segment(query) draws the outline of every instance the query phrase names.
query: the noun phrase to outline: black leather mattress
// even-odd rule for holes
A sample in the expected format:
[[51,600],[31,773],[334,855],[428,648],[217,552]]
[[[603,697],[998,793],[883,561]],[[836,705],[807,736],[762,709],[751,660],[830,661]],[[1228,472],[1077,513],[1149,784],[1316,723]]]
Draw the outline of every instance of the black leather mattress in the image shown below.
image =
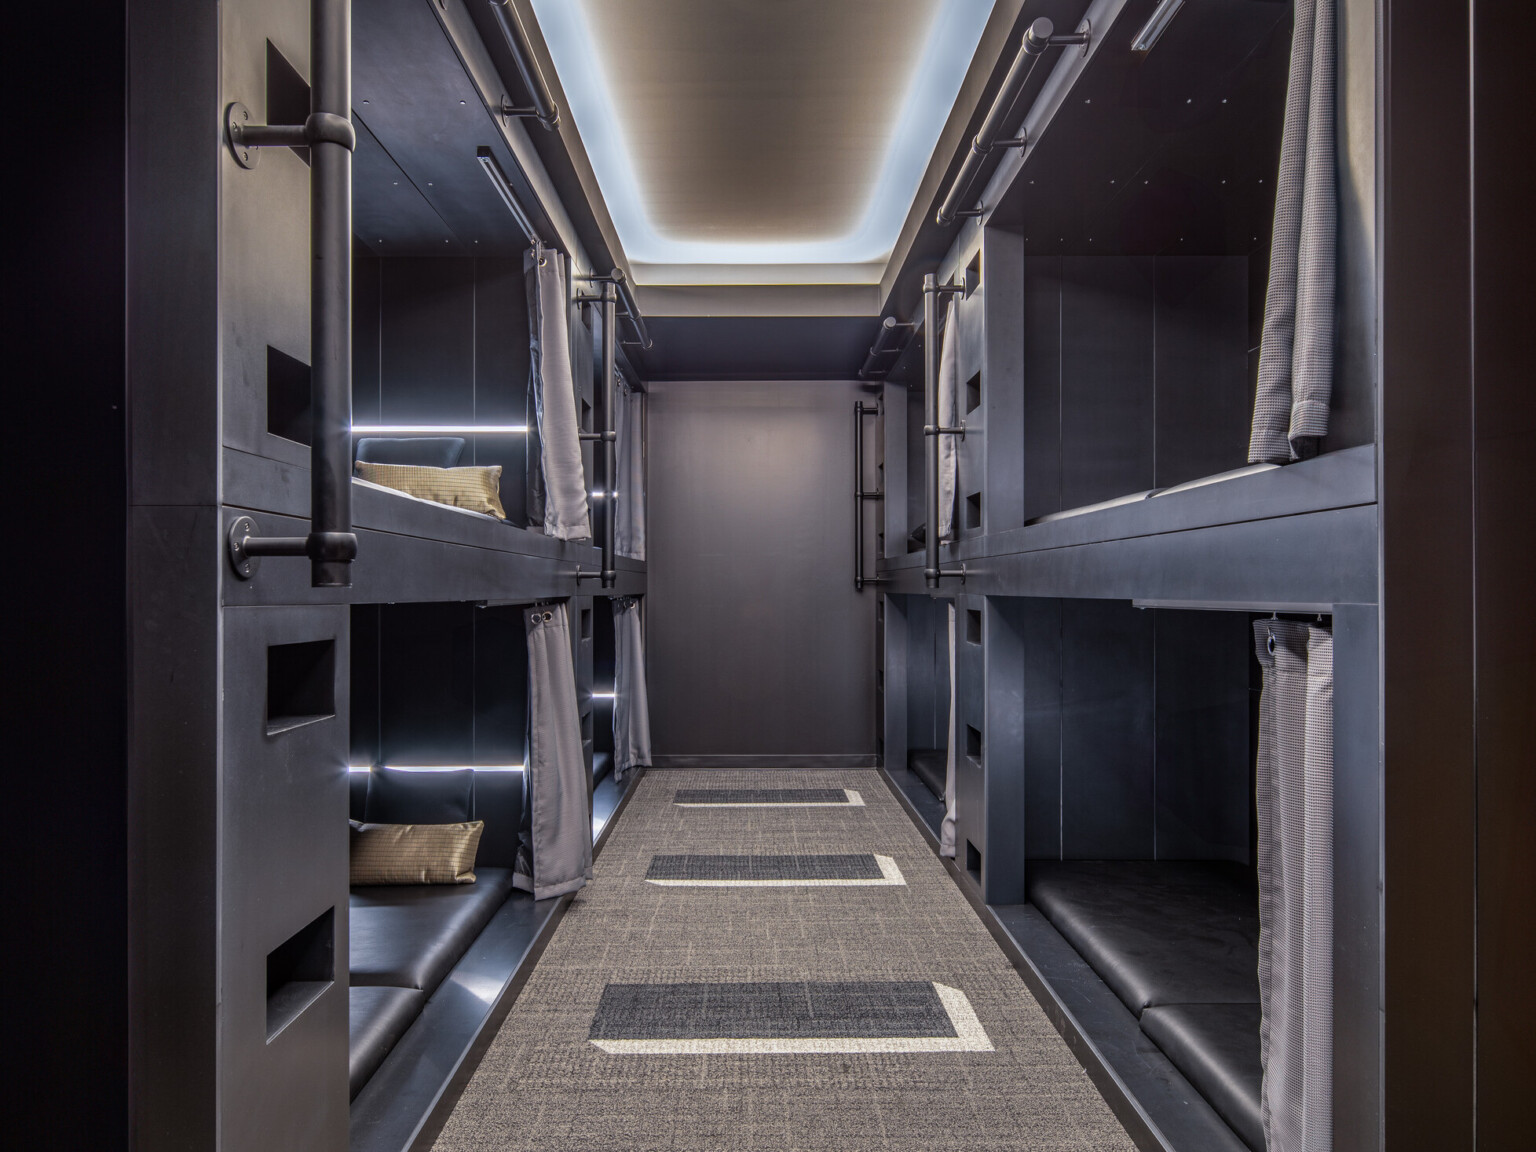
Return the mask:
[[513,889],[511,869],[476,866],[477,883],[466,885],[381,886],[353,888],[350,899],[350,974],[353,987],[382,986],[420,990],[430,994],[462,956]]
[[1031,860],[1027,866],[1026,896],[1140,1020],[1143,1030],[1244,1141],[1261,1152],[1258,957],[1258,894],[1252,868],[1224,862]]
[[349,989],[349,1085],[351,1097],[355,1098],[420,1012],[427,998],[421,990],[378,986],[363,986]]
[[941,802],[944,798],[947,770],[947,749],[911,749],[908,753],[908,767]]

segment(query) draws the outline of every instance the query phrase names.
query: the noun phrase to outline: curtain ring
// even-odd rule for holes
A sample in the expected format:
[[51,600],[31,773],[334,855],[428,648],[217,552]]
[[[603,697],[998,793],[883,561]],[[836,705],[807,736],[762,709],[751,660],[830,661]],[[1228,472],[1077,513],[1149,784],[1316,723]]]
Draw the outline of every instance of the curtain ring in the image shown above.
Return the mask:
[[1269,632],[1267,636],[1266,646],[1269,654],[1273,655],[1275,651],[1275,637],[1273,632]]

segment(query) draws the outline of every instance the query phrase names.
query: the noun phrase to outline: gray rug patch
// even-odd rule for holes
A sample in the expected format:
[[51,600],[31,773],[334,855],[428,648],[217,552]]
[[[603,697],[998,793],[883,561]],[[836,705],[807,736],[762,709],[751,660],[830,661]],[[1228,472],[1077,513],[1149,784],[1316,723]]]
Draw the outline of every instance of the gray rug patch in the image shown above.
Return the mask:
[[605,988],[589,1032],[589,1039],[818,1038],[955,1036],[955,1029],[931,982],[916,981],[797,981],[787,982],[611,984]]
[[654,855],[646,874],[647,880],[738,881],[878,880],[884,878],[874,854],[844,854],[836,855]]
[[753,788],[693,788],[676,790],[674,803],[681,805],[728,805],[757,804],[771,805],[812,804],[843,804],[847,802],[846,791],[841,788],[785,788],[775,789]]

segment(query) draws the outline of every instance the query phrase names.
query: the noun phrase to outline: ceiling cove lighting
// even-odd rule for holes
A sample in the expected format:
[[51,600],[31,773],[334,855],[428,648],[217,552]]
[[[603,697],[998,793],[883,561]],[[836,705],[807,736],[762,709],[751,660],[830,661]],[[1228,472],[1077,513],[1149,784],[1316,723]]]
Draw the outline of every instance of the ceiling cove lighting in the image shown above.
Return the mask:
[[527,427],[523,425],[352,425],[353,434],[374,435],[424,434],[436,435],[459,434],[527,434]]
[[846,235],[820,240],[773,242],[704,241],[663,235],[649,216],[643,191],[585,11],[587,4],[573,0],[532,0],[538,22],[625,253],[633,264],[709,265],[864,264],[885,260],[891,253],[994,6],[994,0],[942,0],[924,39],[926,48],[902,96],[883,158],[859,223]]
[[[425,773],[470,770],[477,772],[521,772],[524,765],[461,765],[439,766],[411,766],[390,764],[376,766],[394,771],[416,772]],[[372,771],[374,766],[368,765],[353,765],[348,768],[350,773],[367,773]]]
[[1132,50],[1139,53],[1150,52],[1182,6],[1185,0],[1162,0],[1147,22],[1137,34],[1132,43]]

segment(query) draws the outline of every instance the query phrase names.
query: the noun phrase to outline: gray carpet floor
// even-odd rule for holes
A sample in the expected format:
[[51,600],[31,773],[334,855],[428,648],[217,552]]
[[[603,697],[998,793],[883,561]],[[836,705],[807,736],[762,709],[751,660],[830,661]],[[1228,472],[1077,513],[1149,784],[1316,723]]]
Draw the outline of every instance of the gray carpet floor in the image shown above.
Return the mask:
[[[1133,1151],[1131,1141],[997,946],[876,772],[661,771],[647,773],[595,864],[595,879],[573,902],[436,1142],[439,1152],[562,1150],[845,1152],[1028,1149]],[[603,1051],[594,1040],[617,1010],[629,1035],[681,991],[697,1000],[662,1019],[709,1011],[711,985],[757,983],[753,1004],[769,999],[776,1035],[801,1028],[827,998],[859,999],[863,1013],[927,1011],[909,1035],[948,1031],[923,984],[932,983],[963,992],[993,1050],[644,1053]],[[730,856],[884,855],[894,861],[904,883],[861,886],[668,886],[647,882],[655,857],[682,854]],[[863,805],[707,807],[675,804],[678,789],[856,789]],[[883,982],[897,991],[872,1009],[867,991]],[[822,1037],[840,1030],[822,1018],[805,1035]]]

